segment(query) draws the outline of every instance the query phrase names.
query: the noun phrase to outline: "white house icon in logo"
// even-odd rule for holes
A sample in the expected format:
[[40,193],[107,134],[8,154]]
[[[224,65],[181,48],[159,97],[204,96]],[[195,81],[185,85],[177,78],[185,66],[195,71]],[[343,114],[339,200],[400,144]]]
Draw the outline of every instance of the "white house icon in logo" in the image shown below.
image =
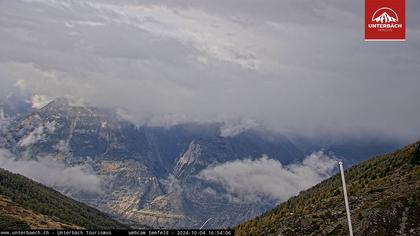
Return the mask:
[[390,8],[386,7],[381,7],[383,8],[380,8],[376,11],[375,12],[372,17],[372,22],[381,23],[391,23],[398,22],[398,16],[395,11]]

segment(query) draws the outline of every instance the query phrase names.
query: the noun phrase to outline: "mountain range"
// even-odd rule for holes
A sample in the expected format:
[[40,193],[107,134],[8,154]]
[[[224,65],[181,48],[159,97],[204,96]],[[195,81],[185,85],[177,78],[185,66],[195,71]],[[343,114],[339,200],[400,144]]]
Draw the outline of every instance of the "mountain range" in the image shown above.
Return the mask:
[[294,166],[303,161],[307,155],[321,147],[327,147],[335,152],[337,157],[342,158],[341,154],[348,157],[349,163],[356,163],[373,153],[380,153],[394,148],[395,144],[391,142],[357,140],[352,142],[320,143],[309,143],[307,139],[291,139],[280,134],[260,129],[251,129],[232,136],[221,135],[222,123],[190,123],[164,127],[138,126],[120,117],[114,110],[89,106],[77,106],[65,99],[58,98],[39,109],[28,109],[24,102],[13,109],[13,102],[8,102],[7,121],[0,131],[0,149],[7,150],[9,167],[23,174],[27,172],[35,179],[45,183],[68,196],[96,208],[133,227],[174,228],[195,228],[209,219],[206,228],[224,228],[233,226],[259,215],[275,206],[279,201],[264,195],[249,201],[232,194],[223,183],[210,181],[202,176],[203,171],[231,163],[262,163],[267,156],[271,162]]
[[134,226],[147,224],[152,227],[181,228],[193,228],[212,217],[207,227],[229,227],[260,214],[274,206],[275,201],[266,201],[258,203],[234,201],[214,192],[224,193],[223,187],[197,177],[201,170],[216,164],[237,160],[260,158],[264,154],[285,164],[296,162],[304,158],[303,153],[284,136],[263,131],[252,130],[246,131],[233,137],[221,137],[220,132],[220,124],[186,124],[169,127],[140,127],[119,118],[117,114],[111,110],[85,106],[73,106],[65,99],[56,99],[45,107],[36,110],[10,123],[0,137],[0,146],[12,152],[16,156],[16,160],[38,161],[43,160],[59,161],[69,167],[87,166],[91,174],[97,176],[101,181],[101,191],[92,192],[76,191],[67,186],[54,187],[67,195],[117,217],[117,218]]

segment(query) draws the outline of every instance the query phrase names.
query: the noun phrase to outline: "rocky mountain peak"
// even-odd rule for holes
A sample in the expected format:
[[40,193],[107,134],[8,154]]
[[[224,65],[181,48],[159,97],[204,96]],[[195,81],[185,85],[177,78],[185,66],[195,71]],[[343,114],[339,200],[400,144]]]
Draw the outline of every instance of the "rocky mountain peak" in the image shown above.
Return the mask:
[[179,177],[177,178],[181,177],[187,166],[191,165],[192,164],[196,161],[197,161],[200,155],[202,150],[199,144],[198,144],[194,141],[192,141],[189,145],[187,150],[181,155],[177,161],[173,171],[174,176]]

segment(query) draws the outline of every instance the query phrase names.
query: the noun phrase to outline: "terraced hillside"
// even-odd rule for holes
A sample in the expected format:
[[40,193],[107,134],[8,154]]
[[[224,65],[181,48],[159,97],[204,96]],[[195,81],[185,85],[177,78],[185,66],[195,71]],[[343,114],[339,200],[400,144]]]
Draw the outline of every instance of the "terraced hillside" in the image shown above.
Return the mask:
[[[349,193],[354,235],[376,235],[380,236],[393,235],[420,235],[420,141],[398,151],[371,159],[350,168],[345,171]],[[281,204],[272,210],[255,219],[236,226],[237,235],[348,235],[344,204],[343,199],[340,176],[336,175],[305,191]]]
[[107,215],[93,208],[64,196],[58,192],[33,181],[23,176],[11,173],[0,168],[0,229],[79,229],[83,228],[88,229],[111,229],[126,228],[128,227],[114,220]]

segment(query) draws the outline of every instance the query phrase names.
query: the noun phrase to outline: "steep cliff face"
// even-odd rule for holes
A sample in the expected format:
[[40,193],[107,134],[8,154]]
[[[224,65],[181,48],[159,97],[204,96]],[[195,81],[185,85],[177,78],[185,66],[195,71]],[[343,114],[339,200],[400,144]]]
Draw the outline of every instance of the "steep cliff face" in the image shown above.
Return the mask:
[[195,141],[192,141],[189,146],[187,150],[177,159],[176,164],[174,168],[172,173],[178,178],[182,176],[185,170],[186,170],[190,167],[195,164],[201,164],[197,162],[199,162],[199,158],[201,154],[202,150],[200,145],[195,143]]
[[46,106],[11,123],[3,133],[0,144],[22,158],[35,160],[41,157],[62,161],[69,166],[83,165],[88,166],[99,176],[104,187],[101,193],[90,194],[75,192],[65,188],[66,194],[112,214],[133,224],[146,224],[155,227],[195,227],[210,217],[214,218],[208,226],[231,226],[257,214],[271,207],[271,203],[250,204],[246,203],[234,203],[225,198],[207,193],[208,183],[196,177],[199,172],[210,165],[245,158],[259,158],[262,154],[266,154],[285,163],[303,159],[303,154],[283,136],[273,137],[265,133],[254,131],[247,131],[232,137],[220,137],[219,132],[220,124],[186,124],[167,128],[149,127],[139,127],[120,119],[113,111],[92,107],[79,107],[73,106],[63,99],[57,99]]

